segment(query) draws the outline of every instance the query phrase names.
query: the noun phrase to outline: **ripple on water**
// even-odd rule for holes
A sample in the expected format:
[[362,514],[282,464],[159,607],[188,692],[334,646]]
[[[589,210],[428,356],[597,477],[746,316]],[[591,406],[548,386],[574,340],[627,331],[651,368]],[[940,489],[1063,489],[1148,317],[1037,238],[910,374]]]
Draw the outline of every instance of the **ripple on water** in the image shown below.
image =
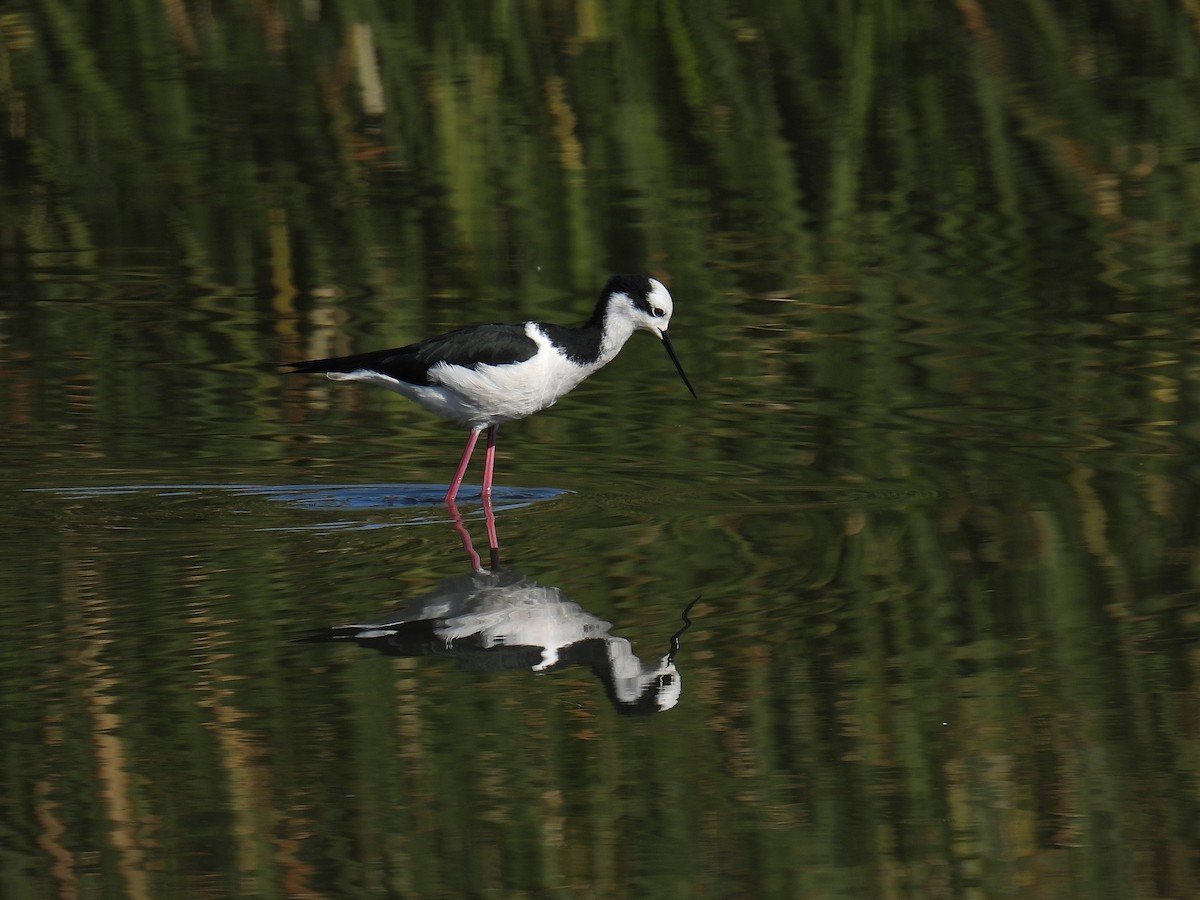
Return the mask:
[[[276,509],[257,507],[252,511],[282,513],[290,517],[286,524],[261,525],[254,530],[270,531],[355,530],[417,525],[452,521],[443,499],[446,486],[433,484],[341,484],[301,485],[211,484],[145,484],[38,488],[26,492],[48,494],[75,503],[87,501],[133,503],[140,508],[151,499],[160,506],[165,500],[176,514],[180,503],[197,502],[219,506],[224,513],[249,512],[254,504],[263,503]],[[497,511],[518,509],[554,499],[570,492],[552,488],[506,488],[494,489],[493,506]],[[469,496],[457,505],[465,513],[471,514],[479,504],[476,496]],[[311,513],[321,517],[315,521],[307,516]],[[304,519],[293,518],[298,512]]]

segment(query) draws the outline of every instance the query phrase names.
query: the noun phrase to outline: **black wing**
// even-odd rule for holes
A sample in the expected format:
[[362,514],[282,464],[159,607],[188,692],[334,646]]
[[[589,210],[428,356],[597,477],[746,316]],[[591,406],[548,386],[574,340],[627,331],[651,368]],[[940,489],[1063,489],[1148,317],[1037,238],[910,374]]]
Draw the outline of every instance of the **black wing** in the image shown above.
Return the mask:
[[326,359],[312,360],[286,364],[298,373],[349,373],[359,369],[367,369],[415,385],[430,385],[429,369],[440,362],[467,368],[474,368],[481,364],[502,365],[525,361],[537,353],[537,344],[525,334],[525,325],[486,324],[463,328],[404,347]]

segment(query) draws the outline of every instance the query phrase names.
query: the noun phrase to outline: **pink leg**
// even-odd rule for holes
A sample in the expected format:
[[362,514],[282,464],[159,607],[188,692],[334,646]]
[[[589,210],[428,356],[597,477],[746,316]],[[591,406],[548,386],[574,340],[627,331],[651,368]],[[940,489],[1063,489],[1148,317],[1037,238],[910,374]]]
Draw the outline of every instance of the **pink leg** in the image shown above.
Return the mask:
[[480,432],[482,428],[474,428],[469,436],[453,480],[444,498],[444,502],[451,503],[455,500],[457,493],[467,469]]
[[482,496],[489,499],[492,491],[496,438],[498,426],[492,424],[487,431],[487,439],[482,491]]
[[459,536],[472,567],[473,571],[478,573],[483,571],[479,555],[474,549],[469,533],[464,525],[463,520],[456,505],[453,501],[445,501],[455,529]]
[[481,496],[489,545],[491,568],[499,568],[499,548],[495,517],[491,503],[491,499],[496,439],[498,426],[494,425],[488,428],[482,495]]
[[492,568],[499,568],[499,548],[495,517],[491,502],[490,494],[483,494],[482,499],[482,507],[484,512],[486,529],[488,538],[491,564]]

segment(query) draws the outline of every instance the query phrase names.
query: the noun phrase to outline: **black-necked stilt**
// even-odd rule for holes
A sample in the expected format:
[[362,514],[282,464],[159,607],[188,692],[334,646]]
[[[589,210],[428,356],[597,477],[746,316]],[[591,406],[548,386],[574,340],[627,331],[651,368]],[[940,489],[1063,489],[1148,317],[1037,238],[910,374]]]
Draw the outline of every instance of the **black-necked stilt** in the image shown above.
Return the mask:
[[673,310],[672,298],[660,281],[641,275],[617,275],[608,280],[591,317],[584,325],[574,328],[534,321],[517,324],[486,324],[462,328],[400,348],[288,364],[298,373],[323,373],[333,380],[360,381],[380,385],[410,398],[431,411],[472,429],[445,499],[449,503],[456,497],[481,430],[488,429],[482,492],[485,497],[491,494],[497,426],[549,407],[581,381],[613,359],[636,330],[645,329],[659,337],[690,393],[696,395],[666,334]]
[[689,613],[696,601],[688,604],[681,614],[683,625],[671,638],[666,656],[639,658],[629,640],[609,633],[613,624],[594,615],[563,595],[560,588],[544,585],[513,571],[478,572],[445,578],[432,593],[406,601],[387,618],[341,625],[319,631],[301,640],[316,642],[349,640],[391,656],[452,658],[462,670],[481,672],[529,669],[539,673],[574,666],[589,666],[605,687],[613,706],[623,714],[651,714],[673,708],[681,698],[682,684],[676,661],[683,635],[691,624]]

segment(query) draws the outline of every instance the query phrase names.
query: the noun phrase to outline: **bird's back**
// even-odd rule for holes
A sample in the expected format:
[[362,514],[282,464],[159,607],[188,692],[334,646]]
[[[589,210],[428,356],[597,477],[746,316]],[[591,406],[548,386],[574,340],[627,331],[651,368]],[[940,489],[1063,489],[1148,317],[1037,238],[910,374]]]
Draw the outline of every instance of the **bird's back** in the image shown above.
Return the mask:
[[430,378],[430,369],[440,364],[475,370],[479,365],[505,365],[526,361],[537,352],[537,345],[526,333],[524,325],[498,324],[483,324],[459,329],[403,347],[331,358],[310,360],[288,364],[297,373],[351,374],[360,371],[373,372],[414,386],[429,386],[436,382]]

